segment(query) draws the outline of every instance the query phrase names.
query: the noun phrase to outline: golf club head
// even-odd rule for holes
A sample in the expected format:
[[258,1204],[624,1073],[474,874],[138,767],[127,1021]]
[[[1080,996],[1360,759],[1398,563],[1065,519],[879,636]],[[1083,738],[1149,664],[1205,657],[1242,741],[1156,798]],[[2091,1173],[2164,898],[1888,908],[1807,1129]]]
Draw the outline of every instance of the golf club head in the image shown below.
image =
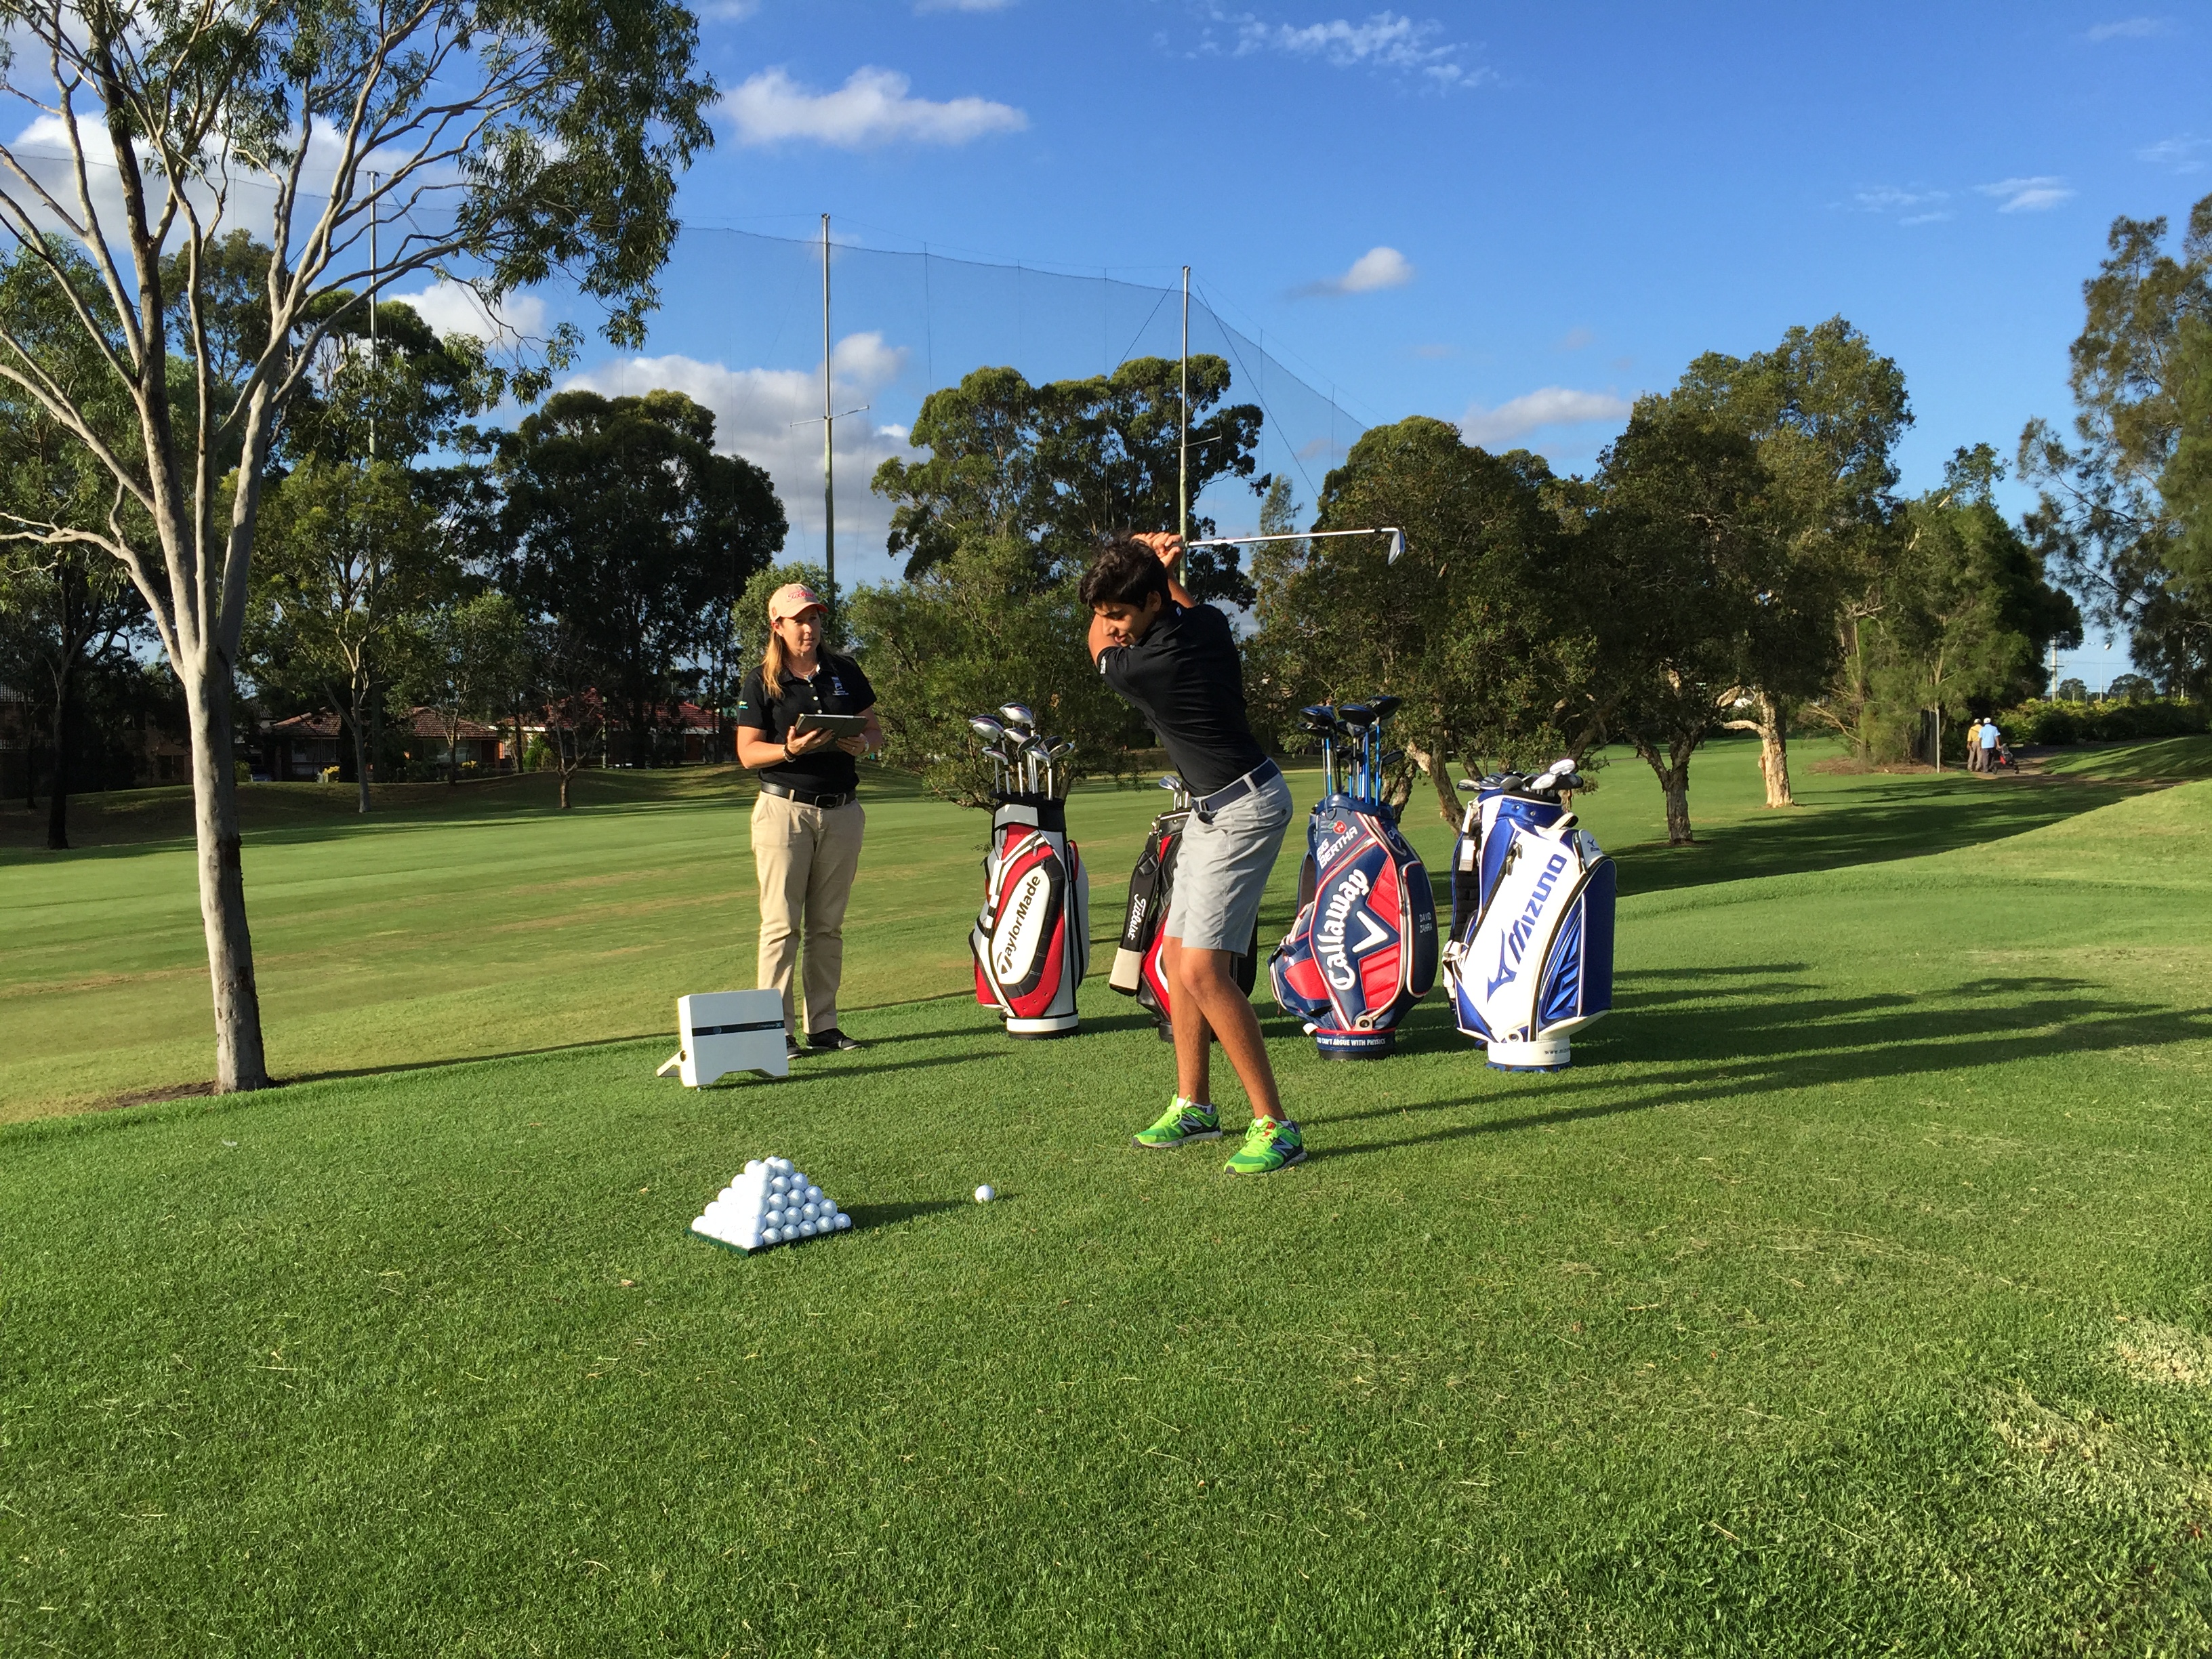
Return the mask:
[[1386,563],[1394,564],[1404,553],[1406,547],[1406,538],[1401,529],[1393,529],[1389,532],[1389,540]]
[[1000,718],[1008,726],[1019,727],[1026,733],[1034,730],[1036,724],[1035,716],[1027,706],[1014,702],[1010,702],[1000,707],[998,712]]
[[1381,756],[1377,764],[1383,769],[1395,766],[1405,759],[1405,751],[1401,750],[1388,751]]
[[1338,706],[1336,713],[1341,721],[1354,727],[1364,728],[1374,723],[1376,717],[1373,710],[1365,704],[1349,703]]
[[1054,761],[1063,759],[1075,752],[1077,745],[1073,740],[1061,738],[1051,741],[1048,752]]
[[1302,708],[1299,712],[1310,723],[1324,726],[1334,725],[1336,719],[1336,710],[1329,705],[1311,705]]
[[1486,787],[1486,780],[1462,779],[1457,781],[1456,787],[1458,790],[1472,793],[1478,792]]
[[1376,722],[1380,723],[1390,718],[1402,705],[1402,699],[1397,696],[1383,695],[1369,699],[1368,705]]
[[1005,729],[1000,722],[988,716],[970,716],[968,722],[974,732],[988,744],[995,743],[1005,735]]

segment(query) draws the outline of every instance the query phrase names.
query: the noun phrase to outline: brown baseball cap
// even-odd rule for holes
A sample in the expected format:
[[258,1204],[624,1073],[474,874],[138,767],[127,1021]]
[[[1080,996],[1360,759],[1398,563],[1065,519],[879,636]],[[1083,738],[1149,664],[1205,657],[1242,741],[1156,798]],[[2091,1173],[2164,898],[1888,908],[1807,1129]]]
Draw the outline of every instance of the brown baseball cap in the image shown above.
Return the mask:
[[771,623],[787,617],[797,617],[810,610],[827,611],[826,604],[804,584],[792,583],[780,587],[769,599],[767,614]]

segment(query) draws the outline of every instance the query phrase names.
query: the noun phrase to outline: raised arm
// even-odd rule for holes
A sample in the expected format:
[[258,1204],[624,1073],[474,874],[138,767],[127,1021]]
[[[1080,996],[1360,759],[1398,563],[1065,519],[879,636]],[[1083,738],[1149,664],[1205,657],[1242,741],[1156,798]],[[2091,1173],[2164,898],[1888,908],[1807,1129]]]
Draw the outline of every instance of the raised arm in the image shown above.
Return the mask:
[[1188,607],[1196,603],[1178,580],[1176,572],[1185,551],[1182,538],[1175,532],[1139,532],[1131,538],[1152,549],[1160,558],[1167,570],[1169,594],[1171,600],[1179,606]]

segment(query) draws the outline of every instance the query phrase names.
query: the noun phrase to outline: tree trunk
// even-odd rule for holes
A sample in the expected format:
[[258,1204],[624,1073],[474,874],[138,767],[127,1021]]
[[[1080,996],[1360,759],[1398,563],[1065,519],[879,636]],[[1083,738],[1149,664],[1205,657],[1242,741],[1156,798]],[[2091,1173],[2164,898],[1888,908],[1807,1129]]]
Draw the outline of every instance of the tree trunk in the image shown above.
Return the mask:
[[75,689],[75,650],[71,649],[56,678],[52,743],[52,774],[50,781],[46,845],[49,850],[70,850],[67,831],[70,722]]
[[367,815],[372,809],[370,780],[369,751],[363,727],[364,712],[356,700],[350,725],[356,753],[357,781],[357,812]]
[[1654,770],[1662,786],[1669,846],[1694,845],[1688,803],[1688,769],[1692,747],[1678,742],[1671,745],[1668,756],[1663,760],[1655,748],[1639,744],[1637,751]]
[[227,668],[196,663],[184,675],[192,767],[198,890],[210,961],[216,1039],[216,1091],[222,1093],[269,1087],[245,899],[231,722],[231,685]]
[[1761,743],[1760,768],[1767,808],[1796,806],[1788,770],[1787,730],[1790,710],[1787,703],[1762,691],[1755,693],[1755,718],[1723,720],[1724,730],[1755,732]]

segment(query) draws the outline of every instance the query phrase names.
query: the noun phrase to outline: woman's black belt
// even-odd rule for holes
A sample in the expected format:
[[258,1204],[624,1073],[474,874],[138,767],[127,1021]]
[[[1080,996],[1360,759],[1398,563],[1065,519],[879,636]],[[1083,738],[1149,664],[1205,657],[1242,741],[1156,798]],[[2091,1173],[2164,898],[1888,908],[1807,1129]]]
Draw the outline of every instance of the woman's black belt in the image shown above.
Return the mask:
[[763,793],[790,799],[799,803],[823,809],[835,809],[857,801],[857,792],[819,792],[791,786],[776,780],[763,778],[759,785]]

